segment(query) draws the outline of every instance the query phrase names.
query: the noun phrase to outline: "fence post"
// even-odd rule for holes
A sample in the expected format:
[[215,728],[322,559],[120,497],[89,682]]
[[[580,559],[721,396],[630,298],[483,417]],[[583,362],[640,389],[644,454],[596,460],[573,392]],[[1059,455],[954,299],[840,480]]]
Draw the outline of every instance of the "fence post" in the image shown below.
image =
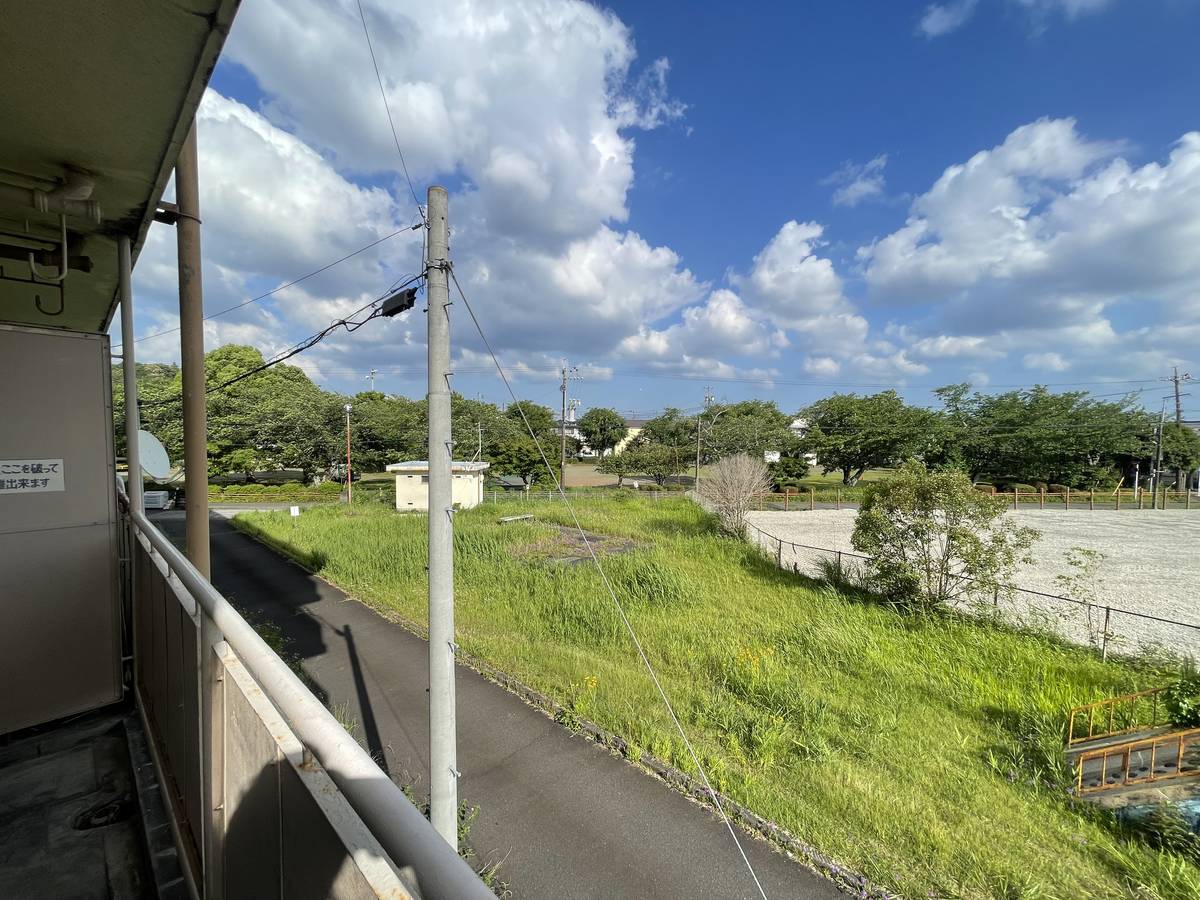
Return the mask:
[[1094,500],[1095,502],[1095,491],[1093,487],[1089,492],[1089,510],[1095,510]]
[[836,551],[836,564],[837,576],[839,583],[843,580],[843,574],[842,551]]
[[1019,489],[1014,486],[1013,497],[1013,509],[1017,510],[1018,506],[1019,494]]
[[763,510],[763,500],[764,492],[760,491],[758,494],[758,510],[761,511]]
[[784,497],[784,510],[785,512],[789,510],[790,488],[785,488]]
[[809,507],[810,511],[815,510],[815,488],[810,487],[809,491],[810,497]]
[[1039,509],[1044,509],[1046,489],[1044,487],[1039,489]]
[[1064,497],[1064,509],[1067,510],[1069,509],[1070,497],[1070,490],[1069,486],[1065,486]]
[[1115,511],[1120,511],[1121,490],[1119,486],[1115,493]]
[[782,548],[783,544],[782,539],[777,539],[777,566],[781,569],[783,568],[782,555]]
[[1190,489],[1185,492],[1185,510],[1190,510],[1191,496],[1191,491]]
[[[841,489],[839,486],[836,490],[836,509],[841,510]],[[839,556],[839,567],[840,565],[840,554]]]
[[1102,641],[1102,660],[1107,660],[1107,649],[1111,608],[1105,605],[1105,614],[1103,626]]
[[1140,489],[1136,491],[1137,497],[1137,510],[1144,510],[1144,491]]

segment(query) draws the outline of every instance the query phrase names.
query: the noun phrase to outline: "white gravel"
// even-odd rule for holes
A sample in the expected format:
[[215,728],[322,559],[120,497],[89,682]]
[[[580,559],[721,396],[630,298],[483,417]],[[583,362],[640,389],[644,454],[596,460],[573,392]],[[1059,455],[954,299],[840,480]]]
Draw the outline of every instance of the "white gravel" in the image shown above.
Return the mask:
[[[1054,577],[1069,570],[1063,555],[1073,547],[1091,548],[1104,554],[1093,588],[1098,602],[1113,607],[1108,630],[1117,638],[1109,644],[1129,651],[1155,644],[1200,657],[1200,631],[1116,613],[1120,609],[1182,622],[1200,624],[1200,607],[1196,595],[1200,580],[1200,511],[1105,511],[1021,510],[1007,514],[1041,531],[1042,536],[1033,549],[1034,565],[1022,568],[1015,579],[1021,588],[1055,594],[1062,593]],[[749,517],[750,523],[787,541],[835,551],[853,552],[850,539],[857,510],[817,510],[794,512],[752,512]],[[1085,608],[1020,594],[1017,599],[1004,605],[1012,616],[1026,619],[1032,607],[1055,615],[1052,627],[1071,639],[1087,643],[1089,633]],[[800,550],[795,552],[785,543],[783,563],[812,575],[819,574],[817,560],[824,555]],[[1104,610],[1092,612],[1092,633],[1097,635],[1102,628]],[[775,552],[774,542],[763,540]]]

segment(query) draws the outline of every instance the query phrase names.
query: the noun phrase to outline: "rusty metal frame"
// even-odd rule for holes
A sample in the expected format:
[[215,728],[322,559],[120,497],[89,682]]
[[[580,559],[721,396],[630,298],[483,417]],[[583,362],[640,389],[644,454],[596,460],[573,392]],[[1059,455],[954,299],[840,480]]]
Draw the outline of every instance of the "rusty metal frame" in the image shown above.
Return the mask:
[[[1069,747],[1092,740],[1126,734],[1166,724],[1165,717],[1160,720],[1160,713],[1165,712],[1159,702],[1159,695],[1167,689],[1165,686],[1144,691],[1113,697],[1072,708],[1069,714],[1067,742]],[[1133,718],[1138,700],[1151,697],[1151,720],[1149,724],[1139,724],[1124,728],[1116,728],[1117,717],[1116,712],[1118,706],[1127,706],[1129,710],[1130,722]],[[1087,734],[1080,736],[1076,735],[1075,723],[1085,712],[1087,716]],[[1105,730],[1097,731],[1095,718],[1097,710],[1107,710]]]
[[[1187,748],[1192,747],[1200,749],[1200,728],[1195,728],[1137,741],[1133,741],[1113,747],[1102,748],[1080,754],[1076,761],[1076,795],[1093,794],[1139,784],[1146,784],[1200,777],[1200,761],[1185,771],[1184,764],[1184,755]],[[1159,748],[1168,745],[1176,745],[1175,772],[1157,775],[1155,771]],[[1085,762],[1101,759],[1100,785],[1084,788],[1083,782]],[[1151,755],[1147,775],[1130,775],[1131,758],[1134,753],[1144,752],[1148,749]],[[1114,784],[1107,784],[1109,758],[1120,756],[1122,778]]]

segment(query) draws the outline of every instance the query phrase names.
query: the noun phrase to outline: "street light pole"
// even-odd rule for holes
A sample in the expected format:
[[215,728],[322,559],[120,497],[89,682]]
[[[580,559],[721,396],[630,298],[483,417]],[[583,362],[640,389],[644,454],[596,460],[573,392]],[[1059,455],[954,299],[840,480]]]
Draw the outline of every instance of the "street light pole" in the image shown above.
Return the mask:
[[347,459],[346,474],[348,504],[352,510],[352,485],[351,462],[351,446],[350,415],[352,408],[351,404],[346,404],[344,408],[346,415],[346,455]]

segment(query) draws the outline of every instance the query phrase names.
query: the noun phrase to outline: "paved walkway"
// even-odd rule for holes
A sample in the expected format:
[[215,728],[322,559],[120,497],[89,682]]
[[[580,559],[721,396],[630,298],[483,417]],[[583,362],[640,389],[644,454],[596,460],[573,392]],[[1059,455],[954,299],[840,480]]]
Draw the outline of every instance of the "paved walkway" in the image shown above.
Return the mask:
[[[480,809],[469,840],[484,861],[502,861],[499,873],[517,900],[570,900],[574,898],[755,898],[759,896],[724,826],[712,813],[584,738],[575,735],[471,670],[458,668],[460,797]],[[307,673],[332,706],[347,708],[373,753],[383,754],[392,772],[427,772],[427,649],[424,641],[235,530],[224,517],[211,517],[213,582],[250,619],[268,619],[280,625]],[[764,841],[738,833],[770,899],[843,897],[832,884],[784,857]],[[183,541],[183,512],[154,514],[154,522],[178,544]]]

